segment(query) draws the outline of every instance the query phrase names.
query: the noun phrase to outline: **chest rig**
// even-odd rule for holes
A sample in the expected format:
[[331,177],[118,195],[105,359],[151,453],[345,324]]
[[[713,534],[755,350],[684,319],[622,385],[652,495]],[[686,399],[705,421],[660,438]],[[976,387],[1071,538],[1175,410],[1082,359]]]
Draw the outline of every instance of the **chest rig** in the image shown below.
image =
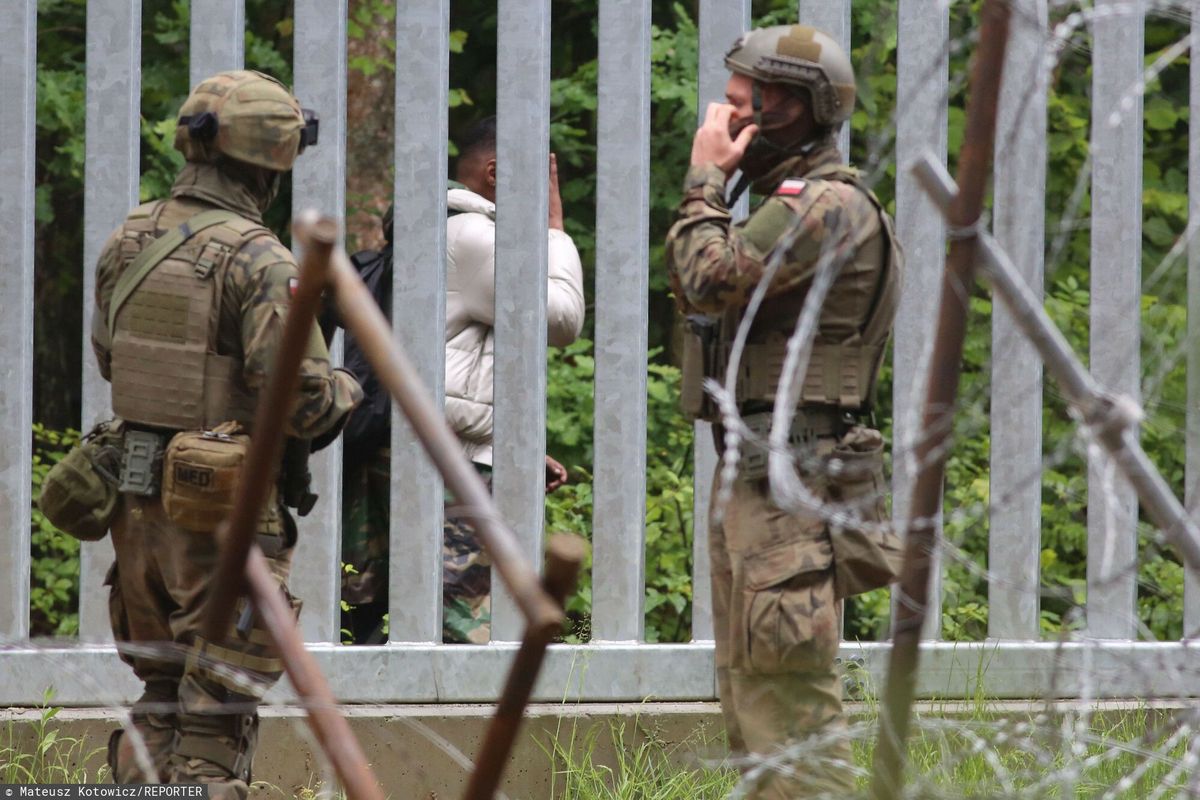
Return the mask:
[[112,406],[116,415],[133,424],[178,431],[208,429],[232,420],[248,427],[252,424],[256,398],[243,381],[241,358],[218,353],[218,330],[226,272],[240,247],[249,239],[267,230],[229,211],[215,210],[199,213],[156,239],[164,201],[135,209],[125,223],[121,248],[125,263],[111,297],[107,323],[112,338],[111,357]]
[[[889,215],[855,170],[838,164],[825,165],[803,176],[807,179],[832,180],[851,184],[868,199],[879,218],[881,254],[873,247],[862,247],[852,258],[880,258],[878,277],[866,318],[855,332],[839,341],[830,341],[824,331],[818,330],[801,390],[800,404],[861,413],[869,409],[897,307],[903,269],[903,256]],[[734,390],[739,409],[772,405],[781,380],[788,344],[804,301],[803,291],[769,299],[760,307],[740,361]],[[714,403],[702,389],[704,377],[724,381],[732,344],[745,309],[738,307],[716,317],[702,315],[690,316],[685,332],[682,389],[684,412],[696,418],[716,421],[719,415]]]

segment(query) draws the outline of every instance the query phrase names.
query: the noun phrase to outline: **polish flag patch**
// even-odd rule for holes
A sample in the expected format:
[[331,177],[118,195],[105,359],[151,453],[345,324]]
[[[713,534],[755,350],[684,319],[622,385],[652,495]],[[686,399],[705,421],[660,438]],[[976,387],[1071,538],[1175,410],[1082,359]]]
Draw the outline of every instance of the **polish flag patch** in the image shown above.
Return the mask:
[[299,280],[295,277],[290,277],[288,283],[288,288],[289,294],[292,298],[296,295],[299,285]]
[[785,196],[793,196],[800,195],[803,191],[806,185],[805,180],[795,179],[787,179],[780,185],[774,194]]

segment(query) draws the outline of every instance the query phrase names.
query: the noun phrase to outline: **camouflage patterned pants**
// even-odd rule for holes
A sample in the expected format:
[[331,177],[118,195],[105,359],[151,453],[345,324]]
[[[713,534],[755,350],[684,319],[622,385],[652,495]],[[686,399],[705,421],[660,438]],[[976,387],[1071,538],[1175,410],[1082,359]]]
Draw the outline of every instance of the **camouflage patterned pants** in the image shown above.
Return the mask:
[[[445,521],[443,531],[443,641],[447,643],[486,644],[490,638],[490,599],[491,560],[483,551],[468,517],[454,504],[451,496],[447,494]],[[491,489],[491,467],[475,464],[476,469]]]
[[356,606],[382,602],[386,608],[388,577],[388,548],[390,505],[390,448],[382,448],[373,458],[357,463],[346,462],[343,474],[343,504],[342,561],[354,569],[342,574],[342,600]]
[[[374,459],[358,464],[347,464],[343,477],[343,530],[342,561],[353,569],[343,573],[342,599],[354,607],[343,616],[343,626],[352,632],[355,643],[381,643],[385,638],[382,633],[383,617],[387,610],[388,587],[390,452],[384,447]],[[469,519],[447,493],[443,540],[443,641],[449,643],[487,643],[490,633],[490,562],[477,541]],[[481,477],[490,484],[491,468],[476,464]]]
[[770,503],[765,480],[736,483],[722,523],[710,525],[711,579],[719,695],[731,748],[737,755],[767,757],[784,756],[778,769],[769,770],[747,796],[761,800],[791,800],[853,789],[854,782],[847,769],[851,756],[849,741],[837,737],[845,725],[842,712],[841,683],[835,663],[840,637],[840,612],[834,597],[831,542],[825,524],[818,518],[787,514]]
[[478,543],[471,525],[467,520],[449,516],[454,509],[448,506],[443,531],[443,641],[447,643],[486,644],[490,637],[490,590],[491,562]]
[[[245,799],[257,734],[259,700],[283,673],[278,653],[256,616],[246,611],[245,600],[239,602],[232,628],[220,642],[209,642],[200,635],[204,605],[218,559],[214,534],[183,530],[167,520],[159,498],[125,496],[112,529],[116,560],[108,575],[110,619],[120,655],[147,687],[132,709],[133,724],[143,738],[148,759],[142,760],[129,736],[117,735],[110,743],[110,762],[117,782],[149,782],[151,777],[170,782],[200,782],[212,784],[212,798]],[[271,547],[282,542],[263,540],[274,572],[283,588],[290,566],[294,534],[285,548]],[[147,766],[158,774],[146,775]],[[291,600],[298,614],[299,601]]]

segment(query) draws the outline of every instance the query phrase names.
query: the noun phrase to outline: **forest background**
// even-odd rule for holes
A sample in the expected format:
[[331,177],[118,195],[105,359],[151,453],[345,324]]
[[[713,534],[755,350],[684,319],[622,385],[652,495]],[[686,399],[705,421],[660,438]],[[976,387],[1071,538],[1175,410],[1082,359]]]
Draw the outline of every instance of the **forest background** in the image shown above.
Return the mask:
[[[692,430],[678,410],[674,311],[665,280],[662,240],[677,205],[696,118],[697,3],[653,0],[650,283],[650,359],[648,365],[646,635],[649,642],[690,639],[692,551]],[[86,0],[38,0],[34,492],[49,466],[79,437],[82,330],[82,249]],[[1183,480],[1185,277],[1181,262],[1158,269],[1187,224],[1188,55],[1182,56],[1148,87],[1145,100],[1143,226],[1144,276],[1142,358],[1147,418],[1142,430],[1145,448],[1181,497]],[[947,472],[945,539],[951,546],[943,587],[943,633],[948,639],[983,639],[987,627],[988,385],[990,378],[990,296],[977,288],[967,346],[959,436]],[[1065,50],[1049,97],[1046,305],[1079,353],[1088,353],[1089,246],[1087,181],[1080,184],[1078,219],[1065,213],[1087,161],[1090,120],[1090,50],[1086,34]],[[352,250],[382,243],[378,219],[392,193],[395,0],[349,0],[347,245]],[[567,227],[580,249],[592,298],[595,218],[597,0],[553,0],[551,147],[558,154]],[[1085,598],[1087,475],[1061,396],[1048,381],[1043,426],[1048,465],[1043,474],[1041,628],[1047,634],[1077,625]],[[147,0],[143,3],[142,200],[165,194],[182,159],[171,147],[176,111],[187,93],[188,4],[185,0]],[[548,450],[570,468],[572,482],[547,500],[547,529],[590,533],[592,443],[592,318],[590,312],[583,338],[548,357]],[[853,57],[859,77],[859,106],[851,121],[851,161],[877,171],[879,196],[892,207],[896,164],[888,155],[893,140],[896,87],[896,0],[853,3]],[[450,129],[452,134],[496,110],[496,4],[493,0],[451,6]],[[70,635],[78,629],[78,544],[54,528],[33,508],[32,615],[35,634]],[[1143,638],[1178,639],[1182,634],[1182,571],[1174,557],[1145,524],[1139,534],[1138,610]],[[292,81],[292,4],[286,0],[246,0],[246,65]],[[951,165],[961,143],[968,34],[977,24],[978,0],[951,3],[952,50],[949,143]],[[847,637],[873,640],[886,635],[888,593],[884,589],[855,599],[847,608]],[[1145,34],[1147,62],[1188,33],[1186,20],[1151,16]],[[754,0],[756,25],[795,21],[795,0]],[[571,601],[574,640],[588,638],[590,572]],[[878,420],[890,430],[891,386],[888,372],[879,395]],[[267,219],[277,231],[286,229],[291,185]]]

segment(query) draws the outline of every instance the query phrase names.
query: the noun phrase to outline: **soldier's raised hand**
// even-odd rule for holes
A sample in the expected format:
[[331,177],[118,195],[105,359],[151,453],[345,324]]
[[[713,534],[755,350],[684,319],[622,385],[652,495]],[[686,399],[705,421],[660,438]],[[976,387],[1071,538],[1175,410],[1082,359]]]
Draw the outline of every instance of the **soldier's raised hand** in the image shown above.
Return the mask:
[[757,125],[751,124],[740,130],[735,139],[730,132],[730,122],[735,110],[735,106],[725,103],[709,103],[705,120],[696,133],[693,142],[691,165],[698,166],[710,163],[716,164],[726,175],[730,175],[735,171],[751,141],[758,131]]

